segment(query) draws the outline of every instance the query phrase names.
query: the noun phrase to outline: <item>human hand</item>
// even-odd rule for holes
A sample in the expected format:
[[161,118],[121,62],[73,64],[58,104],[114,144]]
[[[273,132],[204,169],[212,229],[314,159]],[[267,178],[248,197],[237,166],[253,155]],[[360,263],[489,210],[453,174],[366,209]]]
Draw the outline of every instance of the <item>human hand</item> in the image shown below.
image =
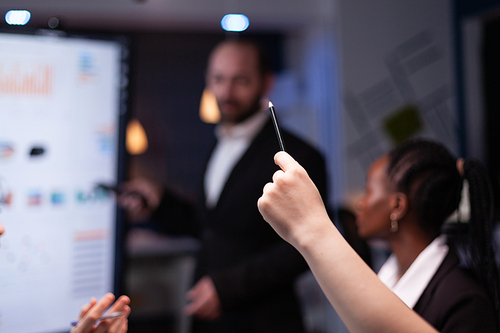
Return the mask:
[[145,179],[139,178],[123,183],[120,187],[120,193],[117,198],[118,204],[126,210],[129,215],[130,220],[136,222],[146,220],[159,205],[163,194],[163,188]]
[[299,164],[286,152],[278,152],[275,156],[275,163],[282,169],[275,172],[273,176],[273,182],[266,184],[263,190],[263,194],[258,201],[258,207],[260,212],[264,218],[282,238],[295,246],[314,237],[315,233],[322,232],[323,227],[331,227],[331,222],[325,208],[320,194],[304,168]]
[[[122,296],[112,305],[115,298],[114,294],[108,293],[98,301],[93,297],[90,302],[82,307],[81,312],[78,318],[80,322],[72,329],[71,333],[123,333],[127,332],[128,326],[128,316],[130,313],[130,306],[129,308],[130,299],[126,296]],[[116,312],[121,312],[123,315],[117,318],[104,320],[95,325],[98,320],[109,307],[109,313]]]
[[188,291],[187,295],[190,302],[185,308],[186,314],[200,319],[209,320],[215,320],[221,316],[221,309],[219,296],[211,278],[206,276],[199,280],[193,288]]

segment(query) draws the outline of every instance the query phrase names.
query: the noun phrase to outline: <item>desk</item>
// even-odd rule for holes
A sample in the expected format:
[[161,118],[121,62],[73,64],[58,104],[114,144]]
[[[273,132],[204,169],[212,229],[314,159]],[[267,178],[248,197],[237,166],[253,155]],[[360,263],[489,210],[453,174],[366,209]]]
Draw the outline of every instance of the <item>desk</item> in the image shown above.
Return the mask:
[[146,229],[132,229],[127,236],[126,247],[128,259],[125,271],[125,284],[126,292],[131,299],[131,305],[132,311],[130,317],[129,333],[164,332],[184,333],[188,331],[189,321],[187,317],[183,315],[183,308],[186,303],[185,293],[191,285],[195,261],[194,254],[199,250],[199,244],[195,239],[183,237],[174,237],[162,235]]

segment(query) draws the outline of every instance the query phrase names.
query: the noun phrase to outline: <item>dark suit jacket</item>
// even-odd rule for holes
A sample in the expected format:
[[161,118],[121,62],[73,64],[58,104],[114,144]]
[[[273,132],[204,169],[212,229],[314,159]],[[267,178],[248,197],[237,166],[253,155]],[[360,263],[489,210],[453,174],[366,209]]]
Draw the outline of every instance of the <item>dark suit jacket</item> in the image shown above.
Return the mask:
[[[263,219],[257,208],[257,200],[262,194],[264,185],[272,180],[272,176],[278,168],[274,163],[274,154],[280,150],[271,120],[269,120],[233,169],[222,191],[216,207],[211,210],[206,209],[204,191],[200,191],[200,196],[193,217],[191,208],[172,196],[167,196],[160,206],[155,216],[164,220],[176,210],[177,221],[170,220],[167,224],[166,231],[196,234],[201,240],[196,279],[207,274],[212,278],[221,301],[223,316],[220,320],[207,326],[214,326],[210,331],[205,324],[202,331],[227,332],[303,332],[300,309],[293,290],[295,278],[307,269],[307,265],[299,253],[290,245],[281,239]],[[326,201],[326,172],[324,159],[316,150],[288,132],[283,131],[283,139],[288,153],[303,165]]]
[[478,283],[470,271],[466,269],[459,267],[459,259],[454,250],[450,246],[450,251],[434,276],[431,280],[414,308],[415,311],[441,332],[459,333],[482,332],[480,333],[498,332],[498,323],[494,311],[494,305],[483,288]]

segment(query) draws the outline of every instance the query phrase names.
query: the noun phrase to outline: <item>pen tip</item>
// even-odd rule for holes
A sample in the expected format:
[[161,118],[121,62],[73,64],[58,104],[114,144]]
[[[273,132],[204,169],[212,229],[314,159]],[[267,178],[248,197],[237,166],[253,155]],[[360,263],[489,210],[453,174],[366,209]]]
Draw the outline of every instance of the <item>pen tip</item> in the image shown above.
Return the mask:
[[269,103],[269,108],[273,107],[273,104],[270,100]]

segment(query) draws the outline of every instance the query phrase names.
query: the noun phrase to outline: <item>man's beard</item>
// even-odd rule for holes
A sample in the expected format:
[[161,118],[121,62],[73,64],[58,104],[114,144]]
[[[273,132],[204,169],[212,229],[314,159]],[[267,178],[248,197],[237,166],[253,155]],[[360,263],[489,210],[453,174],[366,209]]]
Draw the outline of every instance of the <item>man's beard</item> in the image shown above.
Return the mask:
[[[230,100],[225,101],[222,103],[230,104],[234,106],[240,110],[234,118],[230,119],[221,112],[221,123],[240,123],[244,121],[262,109],[261,101],[262,97],[258,96],[252,103],[249,107],[245,109],[241,109],[239,104]],[[221,109],[220,103],[218,108]]]

